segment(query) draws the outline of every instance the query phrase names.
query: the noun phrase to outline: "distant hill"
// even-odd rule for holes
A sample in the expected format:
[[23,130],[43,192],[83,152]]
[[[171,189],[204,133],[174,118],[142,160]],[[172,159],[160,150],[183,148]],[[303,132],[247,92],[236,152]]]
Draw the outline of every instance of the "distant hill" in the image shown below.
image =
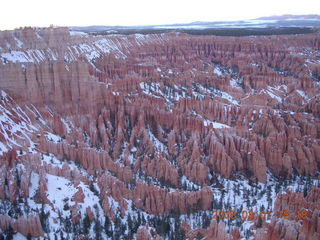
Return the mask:
[[320,20],[320,15],[315,14],[303,15],[295,15],[287,14],[285,15],[271,16],[263,17],[255,19],[256,20],[312,20]]
[[138,33],[142,34],[159,33],[174,31],[197,35],[209,35],[232,36],[264,35],[295,34],[301,34],[316,32],[320,25],[320,15],[283,15],[281,16],[276,16],[262,17],[257,19],[237,21],[227,21],[205,22],[197,21],[197,22],[177,24],[155,25],[133,26],[85,26],[71,27],[71,30],[85,32],[91,34],[98,35],[121,34],[133,34]]

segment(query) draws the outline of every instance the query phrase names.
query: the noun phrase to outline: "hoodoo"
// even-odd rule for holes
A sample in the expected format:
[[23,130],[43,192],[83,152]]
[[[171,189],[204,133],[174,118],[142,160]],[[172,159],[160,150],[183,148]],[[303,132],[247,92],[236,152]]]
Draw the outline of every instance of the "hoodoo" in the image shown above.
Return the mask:
[[[154,34],[108,35],[93,35],[71,31],[67,28],[24,28],[0,33],[0,236],[59,239],[239,239],[251,237],[255,239],[320,239],[319,190],[320,149],[320,33],[285,35],[229,37],[171,32]],[[275,213],[284,210],[294,214],[301,210],[307,211],[309,215],[285,219]],[[242,217],[244,211],[254,211],[257,215],[251,219]],[[270,211],[270,219],[261,218],[260,211]],[[227,215],[234,210],[238,217],[233,220]],[[213,210],[223,211],[213,220]]]

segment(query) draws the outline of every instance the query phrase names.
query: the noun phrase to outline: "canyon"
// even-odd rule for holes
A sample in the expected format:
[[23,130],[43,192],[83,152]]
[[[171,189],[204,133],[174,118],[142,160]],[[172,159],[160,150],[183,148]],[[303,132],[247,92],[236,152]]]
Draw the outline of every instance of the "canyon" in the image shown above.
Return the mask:
[[[170,33],[95,36],[65,28],[26,28],[0,32],[0,233],[5,237],[31,237],[37,239],[269,239],[320,239],[319,189],[320,149],[320,33],[285,35],[233,37],[209,36],[195,36],[177,32]],[[275,217],[258,224],[257,221],[240,221],[212,220],[212,209],[237,210],[244,205],[247,210],[267,209],[274,213],[284,209],[296,210],[307,209],[311,216],[307,219],[283,219]]]

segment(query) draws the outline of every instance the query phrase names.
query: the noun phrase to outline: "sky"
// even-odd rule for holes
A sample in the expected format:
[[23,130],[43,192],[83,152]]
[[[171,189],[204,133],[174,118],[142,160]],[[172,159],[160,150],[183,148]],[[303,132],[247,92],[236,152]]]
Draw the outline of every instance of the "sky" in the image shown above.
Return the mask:
[[34,26],[45,27],[51,24],[58,26],[79,26],[102,25],[144,25],[186,23],[197,21],[243,20],[252,19],[265,16],[289,14],[320,14],[320,0],[314,0],[230,0],[195,0],[191,1],[187,0],[117,0],[113,1],[105,0],[54,0],[50,1],[46,0],[5,0],[1,2],[0,21],[0,30],[12,29],[25,26]]

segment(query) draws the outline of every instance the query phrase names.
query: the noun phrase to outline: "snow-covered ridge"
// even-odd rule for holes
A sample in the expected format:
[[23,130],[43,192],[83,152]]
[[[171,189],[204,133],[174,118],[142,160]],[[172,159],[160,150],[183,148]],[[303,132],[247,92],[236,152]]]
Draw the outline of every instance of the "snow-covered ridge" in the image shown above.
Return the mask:
[[214,128],[229,128],[231,127],[225,124],[220,123],[215,121],[211,121],[194,111],[192,113],[198,117],[203,120],[203,123],[205,127],[210,126],[212,126]]
[[33,125],[28,115],[22,108],[15,104],[11,98],[4,91],[0,90],[1,94],[0,107],[0,136],[5,140],[0,142],[0,155],[14,147],[18,148],[22,146],[21,138],[23,142],[27,142],[29,147],[30,152],[35,145],[31,138],[32,133],[39,129]]
[[227,100],[233,105],[239,105],[238,101],[229,94],[223,91],[216,89],[212,87],[206,87],[198,83],[194,83],[192,89],[192,95],[189,94],[187,88],[183,86],[179,85],[174,85],[172,86],[168,85],[161,87],[160,83],[152,82],[141,82],[139,85],[143,92],[145,94],[151,97],[159,98],[163,98],[172,105],[175,102],[181,99],[189,98],[194,98],[202,100],[207,96],[211,98],[219,97]]
[[0,54],[0,59],[4,65],[10,62],[15,63],[39,63],[47,60],[48,61],[53,61],[57,60],[57,53],[52,51],[51,49],[39,49],[41,50],[35,49],[29,49],[31,50],[22,51],[18,51],[14,50]]
[[74,31],[70,30],[70,35],[73,36],[88,36],[88,34],[84,32],[78,31]]
[[[34,105],[30,104],[23,107],[21,107],[6,93],[2,90],[0,90],[0,139],[4,139],[0,141],[0,156],[14,147],[20,153],[26,154],[21,150],[27,148],[29,153],[36,153],[36,142],[34,142],[34,136],[37,135],[42,134],[50,141],[57,143],[62,141],[62,137],[52,133],[47,122],[46,122],[41,114]],[[65,125],[68,131],[71,131],[70,127],[70,123],[63,119],[62,120]],[[45,128],[47,130],[43,132]]]
[[[95,59],[99,58],[108,53],[113,53],[115,57],[124,59],[127,57],[126,53],[133,47],[141,46],[145,44],[154,43],[160,43],[165,41],[165,38],[161,37],[161,35],[156,36],[152,36],[137,34],[130,36],[109,35],[104,37],[98,36],[91,36],[85,33],[76,31],[69,31],[70,41],[65,42],[65,46],[60,46],[35,49],[29,49],[25,50],[21,48],[24,47],[24,42],[14,36],[16,46],[12,46],[7,41],[5,48],[9,49],[7,50],[1,51],[4,48],[0,48],[0,62],[3,64],[12,63],[39,63],[47,61],[52,61],[63,60],[67,62],[71,62],[76,61],[83,56],[90,62],[91,62]],[[35,32],[39,41],[44,45],[46,45],[43,38],[36,32]],[[59,47],[63,47],[64,51],[62,53]]]

